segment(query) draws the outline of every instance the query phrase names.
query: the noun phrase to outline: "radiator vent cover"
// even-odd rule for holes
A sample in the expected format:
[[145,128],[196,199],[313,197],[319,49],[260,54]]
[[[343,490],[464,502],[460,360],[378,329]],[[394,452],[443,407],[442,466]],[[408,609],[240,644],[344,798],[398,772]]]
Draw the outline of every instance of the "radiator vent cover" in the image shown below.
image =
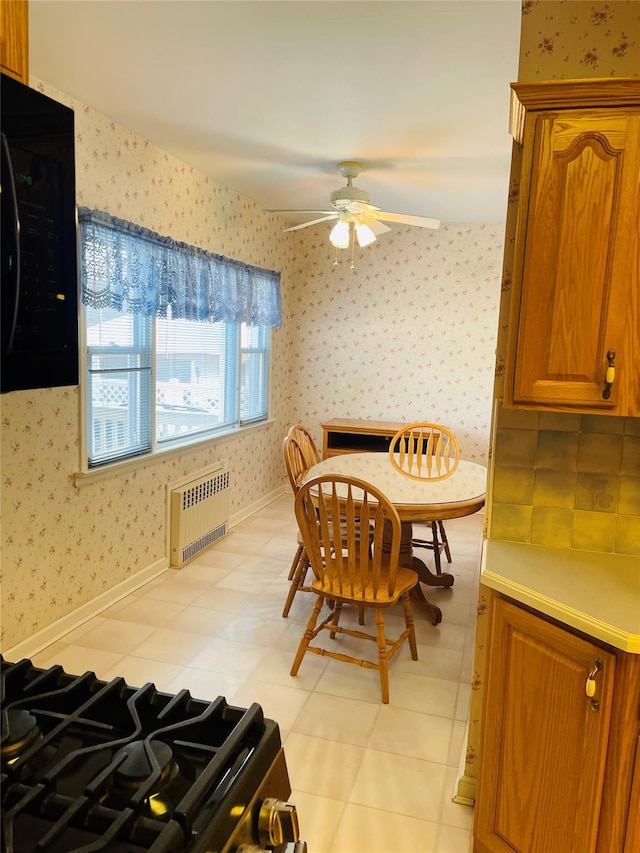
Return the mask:
[[229,474],[227,469],[218,467],[213,471],[170,491],[170,566],[178,568],[227,534],[229,513]]

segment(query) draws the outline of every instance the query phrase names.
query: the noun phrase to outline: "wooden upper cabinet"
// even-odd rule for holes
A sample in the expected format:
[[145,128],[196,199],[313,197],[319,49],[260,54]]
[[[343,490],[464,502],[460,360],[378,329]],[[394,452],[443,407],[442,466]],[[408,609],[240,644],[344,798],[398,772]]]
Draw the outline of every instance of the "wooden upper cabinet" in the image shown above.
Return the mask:
[[0,64],[2,72],[11,76],[27,85],[29,81],[28,60],[28,0],[0,0]]
[[[513,84],[512,134],[523,146],[523,153],[507,363],[506,406],[635,416],[640,413],[640,78]],[[614,366],[613,383],[607,391],[607,370]]]

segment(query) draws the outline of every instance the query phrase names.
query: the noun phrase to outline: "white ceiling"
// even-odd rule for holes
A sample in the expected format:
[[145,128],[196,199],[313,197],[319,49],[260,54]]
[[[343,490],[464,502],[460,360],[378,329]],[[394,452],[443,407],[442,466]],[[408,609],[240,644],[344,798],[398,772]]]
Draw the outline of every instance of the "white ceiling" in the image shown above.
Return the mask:
[[[197,169],[269,209],[325,209],[331,192],[346,183],[335,167],[341,159],[363,160],[366,169],[354,183],[370,193],[370,202],[385,210],[434,217],[448,222],[504,219],[511,148],[508,127],[509,83],[517,79],[521,8],[519,0],[174,0],[30,0],[30,73],[128,128]],[[282,214],[290,223],[313,219],[311,215]]]

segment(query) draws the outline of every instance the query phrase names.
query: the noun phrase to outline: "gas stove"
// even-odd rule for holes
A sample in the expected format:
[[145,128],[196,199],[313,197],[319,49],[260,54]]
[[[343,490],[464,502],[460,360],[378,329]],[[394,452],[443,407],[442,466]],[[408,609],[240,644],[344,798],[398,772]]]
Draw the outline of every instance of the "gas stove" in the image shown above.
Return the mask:
[[295,806],[287,801],[291,791],[278,725],[265,717],[258,703],[246,709],[230,706],[222,696],[210,702],[193,699],[187,689],[174,694],[160,693],[151,682],[134,689],[121,678],[103,682],[90,671],[79,676],[67,674],[59,665],[40,670],[27,659],[10,664],[1,657],[2,850],[8,853],[93,853],[100,850],[110,853],[260,853],[264,851],[303,853],[307,846],[299,840]]

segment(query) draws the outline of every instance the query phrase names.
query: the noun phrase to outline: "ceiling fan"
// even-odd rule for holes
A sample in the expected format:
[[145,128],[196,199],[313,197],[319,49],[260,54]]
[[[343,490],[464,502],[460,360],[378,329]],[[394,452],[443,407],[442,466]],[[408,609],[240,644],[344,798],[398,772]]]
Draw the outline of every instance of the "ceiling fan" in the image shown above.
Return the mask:
[[[384,222],[390,222],[434,229],[439,229],[440,223],[439,219],[384,211],[369,203],[369,193],[354,186],[352,182],[364,168],[363,163],[356,161],[344,161],[337,164],[337,169],[347,180],[347,185],[331,193],[330,202],[331,210],[305,210],[296,212],[313,213],[323,213],[321,217],[285,229],[285,231],[296,231],[326,221],[337,220],[330,234],[330,242],[337,248],[348,248],[351,242],[351,234],[355,231],[355,237],[361,247],[368,245],[376,240],[377,236],[391,230]],[[292,212],[294,211],[275,210],[270,212]]]

